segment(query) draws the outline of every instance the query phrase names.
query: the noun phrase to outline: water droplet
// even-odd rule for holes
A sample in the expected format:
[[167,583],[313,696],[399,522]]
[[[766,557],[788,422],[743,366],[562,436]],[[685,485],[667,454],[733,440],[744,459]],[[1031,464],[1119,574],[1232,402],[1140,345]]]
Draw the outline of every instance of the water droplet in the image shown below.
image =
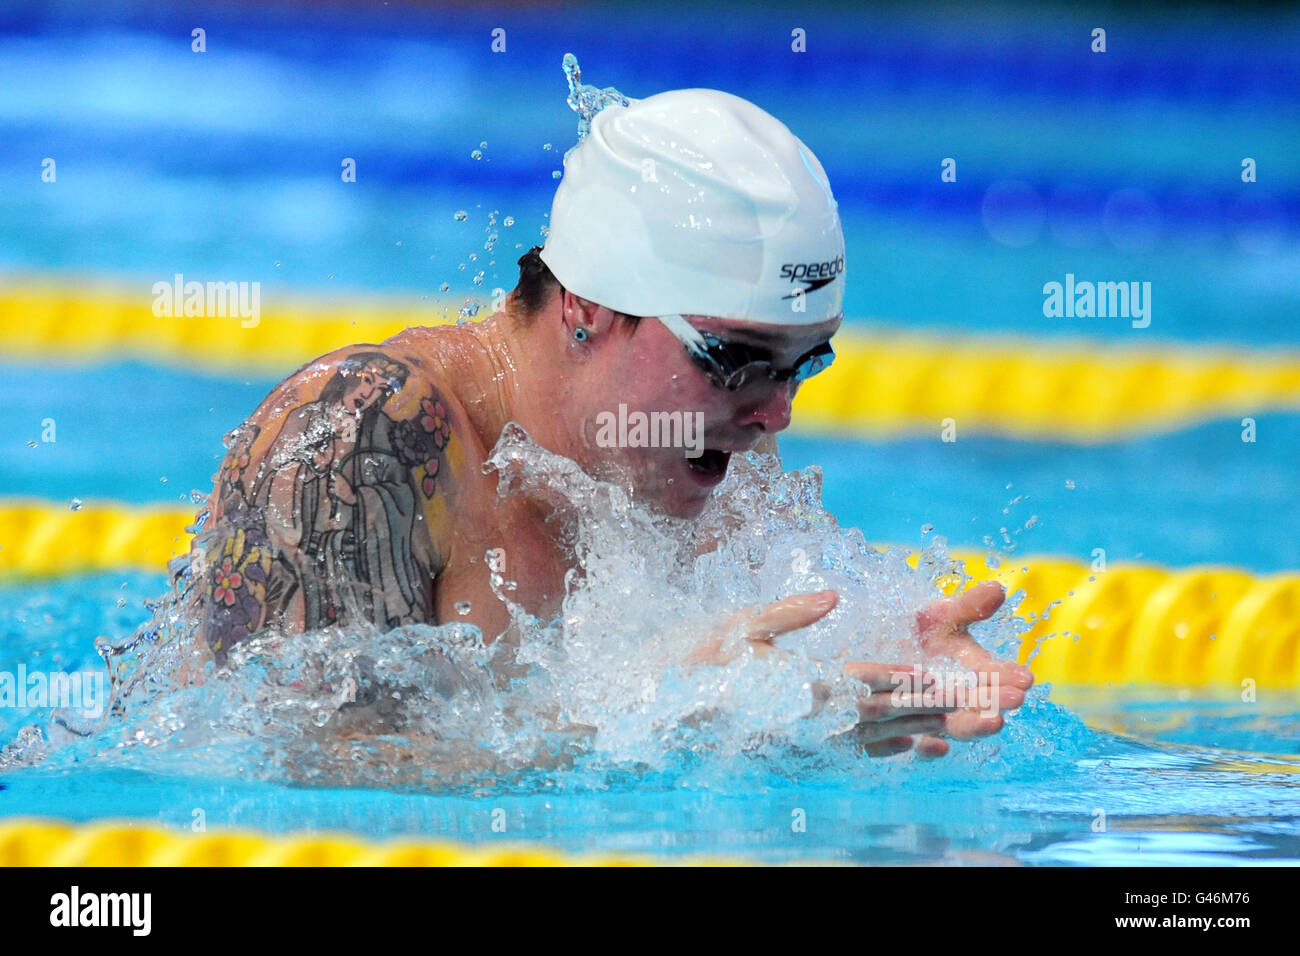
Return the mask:
[[335,278],[335,274],[334,273],[330,273],[326,278],[331,280]]
[[482,151],[476,149],[471,152],[471,156],[474,160],[478,160],[482,159]]
[[480,144],[480,148],[482,149],[486,149],[488,145],[486,141],[481,141]]
[[554,146],[550,143],[546,143],[542,146],[544,150],[549,151],[553,150]]
[[477,261],[478,258],[477,253],[471,253],[469,256],[470,261]]
[[455,602],[454,607],[457,613],[462,616],[467,615],[472,610],[472,604],[468,601]]
[[450,287],[448,283],[444,282],[439,285],[439,291],[443,292],[447,292]]
[[274,264],[275,268],[280,268],[281,266],[281,262],[277,260]]
[[987,567],[995,570],[999,568],[1001,563],[999,559],[996,556],[990,555],[985,558]]
[[562,171],[558,169],[552,172],[553,179],[558,180],[562,177]]
[[69,510],[76,512],[80,510],[83,506],[83,501],[79,498],[73,497],[69,503]]
[[34,439],[29,439],[27,442],[27,446],[30,448],[34,448],[38,447],[38,442]]
[[127,603],[124,598],[120,598],[116,600],[116,606],[120,608],[126,607]]
[[1065,488],[1072,490],[1076,487],[1074,480],[1065,480]]
[[161,478],[160,476],[160,483],[167,483],[168,480],[166,476],[162,476]]
[[927,535],[931,533],[934,529],[934,525],[929,523],[928,523],[921,526],[921,532],[923,535]]
[[578,145],[582,142],[590,132],[591,122],[598,113],[612,105],[629,106],[629,99],[612,87],[601,89],[581,82],[581,70],[575,55],[566,53],[561,64],[569,85],[568,106],[578,114]]
[[514,225],[515,219],[511,216],[506,216],[503,221],[503,225],[506,227],[510,227]]
[[463,222],[467,220],[468,216],[467,212],[464,210],[459,210],[454,213],[454,218],[456,221]]
[[397,246],[402,246],[403,244],[401,240],[397,240],[395,244]]

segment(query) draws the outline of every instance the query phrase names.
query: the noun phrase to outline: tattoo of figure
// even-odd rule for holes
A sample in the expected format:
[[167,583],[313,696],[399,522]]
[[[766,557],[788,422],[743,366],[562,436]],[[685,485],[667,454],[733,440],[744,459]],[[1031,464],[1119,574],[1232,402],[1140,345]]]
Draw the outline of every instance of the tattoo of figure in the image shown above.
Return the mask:
[[407,385],[409,368],[379,351],[362,351],[342,360],[317,399],[292,408],[262,457],[255,477],[249,474],[253,446],[263,429],[249,423],[231,433],[217,488],[221,511],[208,552],[206,639],[221,663],[233,645],[268,626],[309,629],[345,623],[355,614],[384,629],[433,619],[431,581],[438,562],[422,519],[424,502],[434,497],[451,431],[448,410],[433,389],[420,398],[415,415],[395,421],[384,406]]

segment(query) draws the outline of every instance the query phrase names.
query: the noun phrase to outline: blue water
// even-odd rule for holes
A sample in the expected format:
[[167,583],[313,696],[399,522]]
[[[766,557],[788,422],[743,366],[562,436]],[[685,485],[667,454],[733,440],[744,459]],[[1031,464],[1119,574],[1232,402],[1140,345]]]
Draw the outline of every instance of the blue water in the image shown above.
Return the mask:
[[[770,861],[827,860],[880,863],[1197,864],[1300,861],[1300,801],[1294,793],[1300,762],[1293,754],[1297,731],[1295,694],[1264,691],[1252,705],[1221,698],[1153,699],[1112,692],[1073,693],[1069,704],[1099,729],[1088,729],[1074,714],[1044,701],[1022,710],[977,763],[964,759],[960,742],[947,759],[926,764],[891,761],[888,769],[865,763],[858,778],[812,773],[797,780],[757,768],[719,778],[701,767],[589,779],[549,773],[470,793],[405,793],[359,788],[298,787],[185,772],[118,769],[110,758],[73,771],[18,770],[0,773],[0,815],[47,815],[78,821],[128,817],[188,830],[200,816],[207,828],[246,827],[271,831],[344,830],[372,837],[417,836],[484,842],[536,841],[574,852],[729,855]],[[0,670],[14,671],[18,661],[70,671],[98,665],[90,640],[97,635],[125,638],[142,616],[140,601],[166,589],[161,575],[106,574],[0,589]],[[43,712],[0,708],[0,740]]]
[[[1107,14],[1113,43],[1104,56],[1088,53],[1089,17],[1068,9],[1006,7],[1000,16],[953,9],[943,17],[810,7],[808,53],[789,53],[787,14],[736,8],[733,14],[682,5],[570,15],[558,30],[551,13],[512,9],[508,15],[437,8],[352,11],[196,6],[183,12],[132,4],[32,6],[13,2],[0,10],[0,273],[99,274],[148,285],[175,272],[263,282],[264,306],[295,290],[431,293],[443,282],[468,295],[476,269],[486,271],[484,289],[514,284],[516,252],[540,241],[560,158],[577,131],[560,65],[564,52],[576,52],[588,81],[639,96],[678,86],[715,86],[749,97],[787,122],[820,156],[840,201],[848,246],[847,314],[852,322],[880,318],[922,327],[1137,340],[1215,340],[1257,345],[1300,342],[1293,318],[1300,301],[1300,138],[1300,16],[1288,9],[1244,13]],[[1153,282],[1153,325],[1141,331],[1114,320],[1044,319],[1042,286],[1067,274]],[[488,213],[515,217],[490,255],[483,249]],[[1018,204],[989,203],[1009,183],[1024,183],[1034,198]],[[208,53],[191,53],[188,32],[200,19],[209,25]],[[489,51],[495,16],[509,31],[506,54]],[[340,182],[341,158],[357,160],[357,183]],[[940,183],[939,162],[958,160],[957,182]],[[1257,160],[1258,182],[1239,181],[1244,156]],[[43,157],[58,161],[57,183],[40,182]]]
[[[923,14],[839,5],[788,12],[675,4],[571,14],[431,7],[102,4],[0,4],[0,279],[107,280],[146,296],[152,283],[180,271],[191,278],[261,281],[265,309],[297,294],[336,295],[469,296],[513,285],[517,254],[541,240],[560,158],[576,132],[559,61],[576,52],[588,81],[639,97],[674,86],[713,86],[745,95],[783,119],[822,159],[840,202],[848,246],[848,320],[945,332],[1075,336],[1141,345],[1215,342],[1261,348],[1300,346],[1300,61],[1300,15],[1295,10],[1108,12],[1109,52],[1089,54],[1090,15],[1043,5]],[[1061,696],[1013,719],[1061,744],[1049,753],[1008,732],[1003,750],[977,766],[961,759],[867,773],[860,779],[671,776],[607,781],[603,790],[561,777],[475,796],[300,788],[140,770],[27,771],[0,776],[0,815],[130,816],[188,828],[200,808],[208,825],[442,836],[478,841],[536,839],[564,848],[879,862],[1210,863],[1300,859],[1294,695],[1262,694],[1257,704],[1183,696],[1136,699],[1123,692]],[[1193,423],[1167,434],[1091,447],[968,436],[950,447],[925,437],[875,443],[792,431],[782,442],[787,466],[822,465],[827,507],[874,541],[915,542],[927,522],[956,546],[977,547],[1000,527],[1023,528],[1015,552],[1187,564],[1222,562],[1262,573],[1300,568],[1300,524],[1291,491],[1300,415],[1258,414],[1258,443],[1243,446],[1237,420]],[[274,381],[131,363],[24,365],[0,355],[0,495],[173,504],[211,481],[223,434],[253,409]],[[0,671],[39,660],[52,670],[93,666],[93,637],[125,638],[146,615],[140,602],[165,590],[161,575],[109,574],[0,585]],[[1041,286],[1070,272],[1082,278],[1153,282],[1152,327],[1134,331],[1125,320],[1044,319]],[[0,742],[36,715],[0,708]],[[58,442],[29,447],[47,416],[57,420]],[[517,220],[485,249],[490,214]],[[808,54],[788,52],[792,25],[808,29]],[[208,29],[208,53],[190,53],[189,29]],[[490,29],[508,29],[508,54],[490,53]],[[941,158],[957,158],[958,182],[939,182]],[[1240,182],[1242,157],[1258,161],[1259,182]],[[358,182],[339,181],[341,158],[357,159]],[[57,159],[57,183],[39,181],[42,158]],[[506,811],[506,833],[491,829],[495,808]]]
[[[1001,546],[1000,527],[1022,528],[1032,515],[1039,521],[1016,537],[1016,554],[1060,554],[1091,561],[1093,548],[1106,548],[1107,560],[1142,560],[1170,564],[1219,563],[1266,573],[1300,568],[1300,513],[1293,506],[1293,450],[1300,445],[1300,415],[1277,413],[1257,416],[1257,442],[1242,444],[1239,420],[1219,420],[1156,436],[1089,446],[974,436],[946,445],[933,436],[874,443],[809,435],[794,429],[780,438],[786,468],[817,464],[825,471],[824,501],[844,524],[859,527],[872,542],[918,543],[922,524],[932,524],[956,547],[981,548],[989,535]],[[6,494],[48,498],[64,504],[73,498],[180,504],[192,489],[208,492],[222,453],[220,438],[255,408],[277,380],[263,377],[240,380],[132,363],[67,368],[0,365],[10,396],[10,414],[0,417],[0,488]],[[55,418],[57,442],[27,445],[40,437],[44,418]],[[1013,498],[1027,498],[1002,513]]]

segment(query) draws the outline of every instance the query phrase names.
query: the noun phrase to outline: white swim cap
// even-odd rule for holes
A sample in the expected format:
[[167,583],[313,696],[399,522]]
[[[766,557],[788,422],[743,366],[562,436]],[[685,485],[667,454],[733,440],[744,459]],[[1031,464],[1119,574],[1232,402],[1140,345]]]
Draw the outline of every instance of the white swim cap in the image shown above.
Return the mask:
[[540,256],[561,284],[574,293],[613,310],[637,316],[696,314],[788,325],[815,324],[841,315],[844,289],[844,240],[835,200],[823,168],[812,152],[777,119],[745,99],[717,90],[683,88],[605,108],[592,118],[590,133],[566,156],[563,178],[554,197],[547,240]]

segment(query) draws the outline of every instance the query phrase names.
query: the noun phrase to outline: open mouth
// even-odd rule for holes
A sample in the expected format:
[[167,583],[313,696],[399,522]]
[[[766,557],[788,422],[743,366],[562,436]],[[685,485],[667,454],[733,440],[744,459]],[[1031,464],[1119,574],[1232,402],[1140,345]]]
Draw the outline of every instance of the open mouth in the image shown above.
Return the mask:
[[720,480],[725,474],[732,453],[714,449],[706,449],[697,457],[687,459],[687,463],[692,472],[703,478],[711,480]]

